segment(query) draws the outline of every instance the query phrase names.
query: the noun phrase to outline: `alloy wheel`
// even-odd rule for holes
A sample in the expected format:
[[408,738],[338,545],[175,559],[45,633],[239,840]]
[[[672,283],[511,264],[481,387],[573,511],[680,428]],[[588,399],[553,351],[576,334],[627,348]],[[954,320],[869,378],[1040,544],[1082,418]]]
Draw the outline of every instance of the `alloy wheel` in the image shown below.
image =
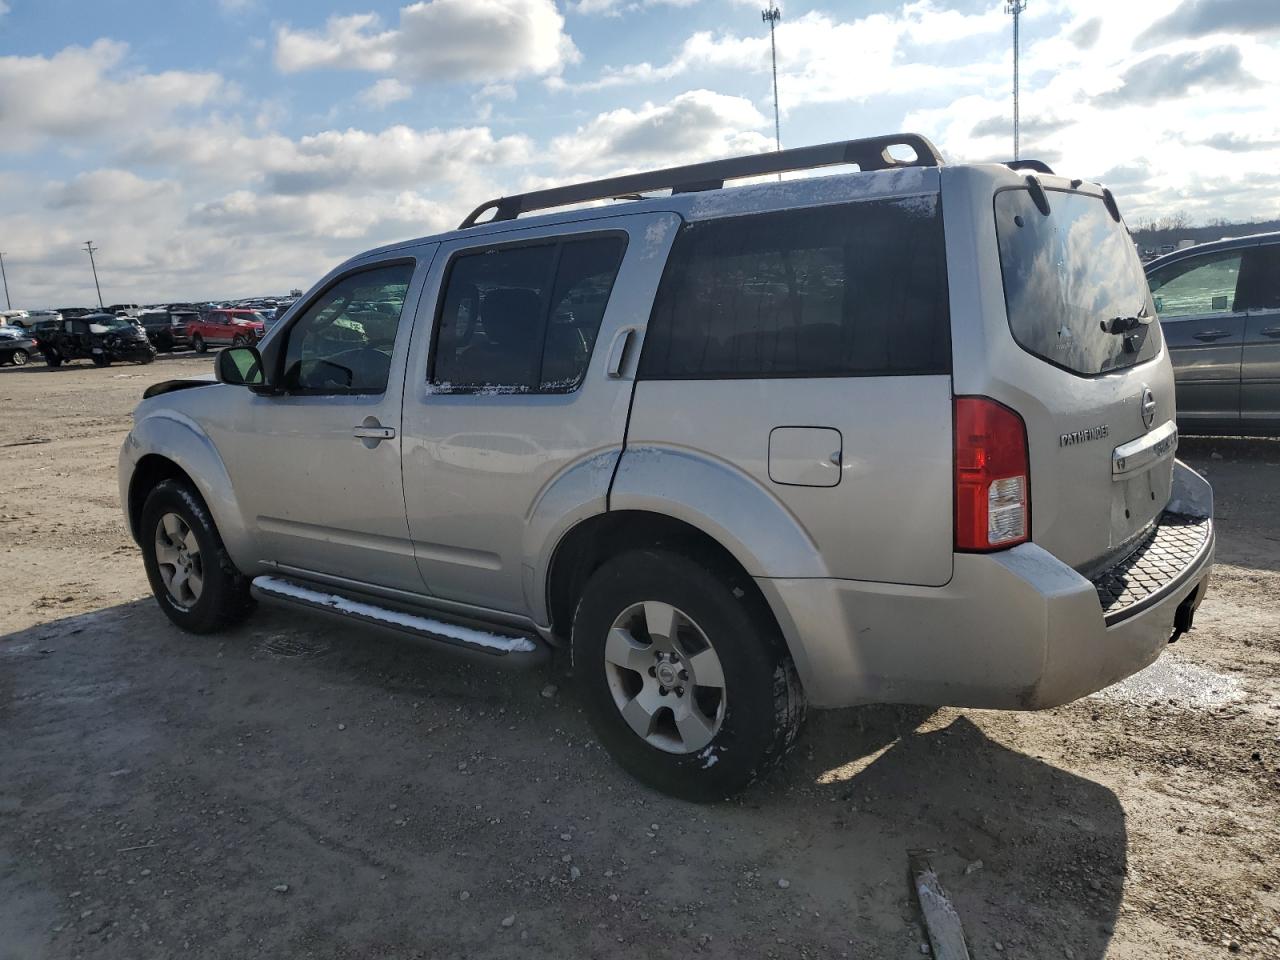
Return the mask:
[[204,570],[199,543],[194,532],[186,521],[177,513],[170,512],[164,514],[157,525],[155,536],[155,553],[160,576],[171,599],[183,609],[189,609],[197,603],[203,590]]
[[706,748],[718,733],[723,723],[727,701],[725,680],[720,660],[704,631],[684,612],[665,602],[647,601],[627,607],[615,620],[605,643],[604,665],[609,688],[619,712],[634,732],[652,746],[669,753],[690,754]]

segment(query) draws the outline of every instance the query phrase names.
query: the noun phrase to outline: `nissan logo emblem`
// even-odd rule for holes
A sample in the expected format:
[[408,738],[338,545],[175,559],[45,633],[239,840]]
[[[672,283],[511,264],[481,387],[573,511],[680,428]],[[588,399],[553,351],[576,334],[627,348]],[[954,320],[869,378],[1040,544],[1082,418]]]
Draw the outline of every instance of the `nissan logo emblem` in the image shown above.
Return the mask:
[[1149,430],[1152,426],[1154,422],[1156,413],[1156,402],[1152,391],[1149,386],[1144,385],[1141,396],[1140,403],[1140,413],[1145,427]]

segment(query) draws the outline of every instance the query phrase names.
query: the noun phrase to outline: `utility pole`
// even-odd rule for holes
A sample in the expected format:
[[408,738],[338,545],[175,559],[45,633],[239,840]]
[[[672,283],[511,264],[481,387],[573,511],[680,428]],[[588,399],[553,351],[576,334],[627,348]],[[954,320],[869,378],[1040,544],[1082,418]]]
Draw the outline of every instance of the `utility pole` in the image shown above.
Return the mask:
[[1015,161],[1020,159],[1020,109],[1019,96],[1020,15],[1024,12],[1026,5],[1026,0],[1006,0],[1005,11],[1013,16],[1013,120],[1014,152],[1013,157]]
[[12,310],[12,305],[7,284],[7,275],[5,272],[3,257],[4,253],[0,250],[0,278],[3,278],[3,284],[5,292],[6,301],[8,310]]
[[[771,4],[768,8],[762,11],[762,20],[769,24],[770,32],[772,59],[772,74],[775,120],[775,143],[777,151],[781,151],[779,109],[777,75],[777,64],[775,30],[777,22],[781,20],[781,13],[776,4]],[[781,181],[781,172],[778,177]]]
[[104,306],[99,283],[96,271],[96,264],[94,258],[95,248],[91,240],[86,242],[85,248],[90,257],[99,303],[100,309],[104,309]]

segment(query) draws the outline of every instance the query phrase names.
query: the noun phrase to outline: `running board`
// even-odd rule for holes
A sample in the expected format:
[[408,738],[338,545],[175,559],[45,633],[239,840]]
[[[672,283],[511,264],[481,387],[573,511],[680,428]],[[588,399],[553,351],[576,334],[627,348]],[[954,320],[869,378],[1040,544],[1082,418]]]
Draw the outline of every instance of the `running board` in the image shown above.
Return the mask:
[[251,594],[261,601],[306,609],[388,630],[457,652],[469,652],[481,655],[488,660],[514,665],[531,665],[542,661],[550,650],[536,635],[516,633],[499,634],[418,614],[409,613],[323,591],[275,576],[258,576],[251,583]]

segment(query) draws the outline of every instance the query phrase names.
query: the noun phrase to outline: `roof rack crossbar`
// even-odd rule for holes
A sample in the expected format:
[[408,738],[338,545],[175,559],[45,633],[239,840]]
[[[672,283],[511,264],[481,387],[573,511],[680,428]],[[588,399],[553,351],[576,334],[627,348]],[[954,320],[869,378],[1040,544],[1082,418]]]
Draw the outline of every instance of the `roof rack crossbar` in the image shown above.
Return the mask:
[[[524,213],[666,189],[674,194],[719,189],[729,180],[855,163],[862,172],[904,167],[934,167],[942,165],[943,161],[935,146],[924,136],[908,133],[890,135],[823,144],[627,175],[493,199],[483,203],[464,219],[459,229],[465,229],[477,224],[481,215],[490,210],[495,212],[488,222],[511,220]],[[912,160],[897,159],[889,153],[891,147],[907,147],[915,154]]]

